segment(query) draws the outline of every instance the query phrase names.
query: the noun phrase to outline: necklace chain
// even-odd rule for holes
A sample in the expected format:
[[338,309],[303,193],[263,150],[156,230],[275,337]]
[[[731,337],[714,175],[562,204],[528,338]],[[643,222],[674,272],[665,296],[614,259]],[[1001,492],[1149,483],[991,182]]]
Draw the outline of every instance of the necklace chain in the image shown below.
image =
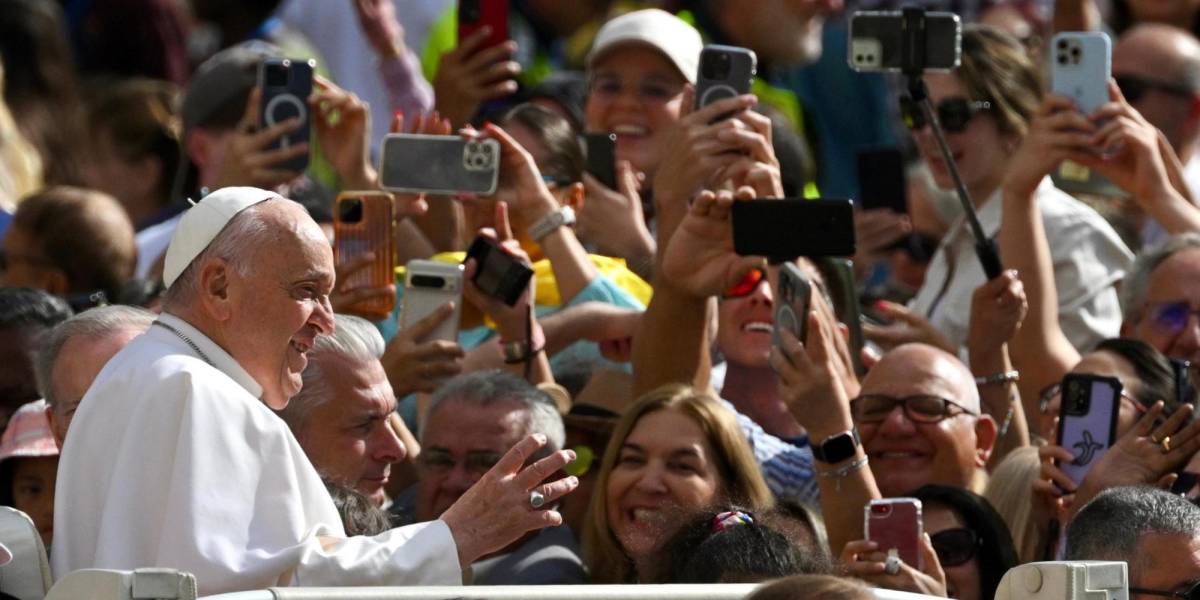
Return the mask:
[[190,338],[176,328],[160,320],[157,320],[152,323],[167,330],[182,340],[205,362],[211,366],[214,366],[212,361],[208,357]]

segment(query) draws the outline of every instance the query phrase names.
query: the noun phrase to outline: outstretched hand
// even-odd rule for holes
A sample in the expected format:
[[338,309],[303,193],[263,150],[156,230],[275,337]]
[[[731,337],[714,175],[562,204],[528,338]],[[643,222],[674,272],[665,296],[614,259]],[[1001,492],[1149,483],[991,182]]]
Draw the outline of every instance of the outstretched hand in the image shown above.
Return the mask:
[[464,350],[457,342],[438,339],[425,340],[454,312],[453,302],[447,302],[425,317],[408,327],[401,329],[388,344],[380,361],[396,396],[403,397],[412,393],[432,393],[446,381],[462,372],[463,366]]
[[[523,466],[548,442],[544,434],[531,434],[515,445],[477,482],[466,491],[440,518],[449,528],[458,550],[459,564],[465,567],[485,555],[504,548],[528,532],[562,524],[562,515],[553,507],[558,500],[578,487],[578,478],[570,476],[548,483],[542,483],[576,458],[573,450],[558,451],[528,466]],[[541,493],[545,501],[541,508],[532,507],[531,494],[535,491]]]
[[755,195],[754,191],[744,187],[735,195],[726,191],[715,193],[708,190],[701,192],[670,239],[662,263],[663,274],[674,286],[697,296],[714,296],[740,280],[742,276],[752,268],[762,263],[762,257],[744,257],[734,253],[731,210],[734,201],[750,201]]

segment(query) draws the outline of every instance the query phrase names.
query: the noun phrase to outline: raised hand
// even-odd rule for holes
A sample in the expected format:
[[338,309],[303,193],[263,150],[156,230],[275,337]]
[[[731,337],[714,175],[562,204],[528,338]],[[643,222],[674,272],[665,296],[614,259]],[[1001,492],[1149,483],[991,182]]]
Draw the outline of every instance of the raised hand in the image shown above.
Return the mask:
[[445,340],[434,340],[422,341],[453,313],[453,303],[446,303],[430,314],[405,329],[401,329],[388,344],[380,361],[396,396],[402,397],[415,392],[432,393],[446,381],[462,372],[463,366],[464,350],[458,343]]
[[844,341],[839,345],[840,337],[835,319],[820,294],[810,291],[810,303],[814,307],[808,316],[808,340],[803,344],[788,330],[781,331],[781,345],[770,349],[770,364],[779,377],[780,396],[799,424],[817,436],[844,431],[851,425],[850,399],[858,394],[858,386]]
[[400,56],[404,51],[404,31],[395,14],[395,6],[392,0],[352,0],[361,27],[368,42],[381,57],[386,59]]
[[302,143],[276,149],[267,149],[275,140],[300,128],[301,122],[299,118],[292,118],[261,130],[257,129],[261,100],[261,88],[255,87],[251,91],[242,117],[235,129],[225,137],[221,164],[213,185],[214,189],[232,186],[251,186],[271,190],[288,183],[303,174],[277,166],[293,158],[309,154],[309,144]]
[[[724,191],[717,193],[705,190],[699,195],[671,237],[662,260],[662,267],[665,277],[678,288],[698,296],[714,296],[740,280],[743,275],[753,267],[762,263],[762,257],[741,257],[734,252],[731,216],[734,194]],[[739,201],[751,200],[755,194],[753,190],[744,188],[738,191]]]
[[977,353],[997,353],[1013,336],[1021,325],[1028,309],[1023,285],[1015,270],[1009,270],[992,280],[978,287],[972,297],[970,322],[967,340],[967,346],[973,359]]
[[[474,283],[473,278],[480,265],[472,258],[465,262],[463,298],[490,317],[496,323],[501,339],[516,340],[525,339],[525,325],[534,296],[535,278],[530,278],[527,288],[521,295],[514,306],[508,306],[505,302],[483,293]],[[495,205],[495,219],[496,229],[481,229],[479,234],[492,239],[498,243],[503,251],[527,265],[532,265],[528,255],[513,236],[509,222],[507,204],[498,201]]]
[[580,237],[594,245],[600,253],[629,259],[641,259],[654,256],[655,242],[646,225],[639,191],[641,174],[635,172],[629,161],[621,160],[616,163],[617,190],[610,189],[589,174],[584,173],[584,184],[587,192],[586,199],[578,216],[577,230]]
[[516,43],[512,41],[486,48],[480,49],[491,32],[490,26],[485,26],[460,42],[457,47],[442,56],[433,83],[436,108],[456,126],[465,125],[484,102],[504,97],[517,91],[518,85],[514,78],[521,72],[520,65],[511,59],[517,49]]
[[1003,186],[1006,192],[1022,198],[1032,198],[1033,193],[1044,177],[1057,168],[1062,161],[1091,151],[1096,125],[1078,110],[1070,99],[1059,95],[1048,94],[1029,124],[1029,129],[1020,146],[1012,155]]
[[354,94],[340,88],[320,76],[314,76],[315,91],[308,101],[313,115],[313,130],[321,145],[322,153],[338,175],[344,189],[365,190],[378,188],[376,172],[369,159],[370,116],[368,106]]
[[[576,458],[573,450],[559,451],[527,467],[523,467],[547,441],[543,434],[531,434],[512,448],[474,485],[469,488],[440,518],[449,528],[457,546],[459,563],[465,567],[485,555],[503,548],[530,531],[562,524],[562,515],[553,508],[558,500],[578,487],[578,479],[571,476],[549,483],[542,483]],[[530,495],[536,490],[544,497],[544,504],[539,508],[533,508]]]

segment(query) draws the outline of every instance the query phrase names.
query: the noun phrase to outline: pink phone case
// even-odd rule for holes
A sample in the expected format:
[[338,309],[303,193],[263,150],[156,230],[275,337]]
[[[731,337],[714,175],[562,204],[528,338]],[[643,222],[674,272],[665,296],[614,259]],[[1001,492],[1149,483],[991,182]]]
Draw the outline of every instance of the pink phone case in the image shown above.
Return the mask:
[[888,498],[872,501],[864,508],[864,531],[868,540],[876,542],[884,553],[896,548],[901,561],[919,570],[923,568],[920,547],[920,539],[923,533],[921,501],[915,498]]

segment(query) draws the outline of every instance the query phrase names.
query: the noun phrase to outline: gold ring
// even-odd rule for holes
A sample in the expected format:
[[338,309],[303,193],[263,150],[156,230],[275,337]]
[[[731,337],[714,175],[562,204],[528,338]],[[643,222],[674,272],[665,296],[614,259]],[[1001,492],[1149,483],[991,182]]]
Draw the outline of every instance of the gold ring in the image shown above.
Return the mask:
[[1164,453],[1168,453],[1171,451],[1170,442],[1170,436],[1166,436],[1159,442],[1162,447]]

